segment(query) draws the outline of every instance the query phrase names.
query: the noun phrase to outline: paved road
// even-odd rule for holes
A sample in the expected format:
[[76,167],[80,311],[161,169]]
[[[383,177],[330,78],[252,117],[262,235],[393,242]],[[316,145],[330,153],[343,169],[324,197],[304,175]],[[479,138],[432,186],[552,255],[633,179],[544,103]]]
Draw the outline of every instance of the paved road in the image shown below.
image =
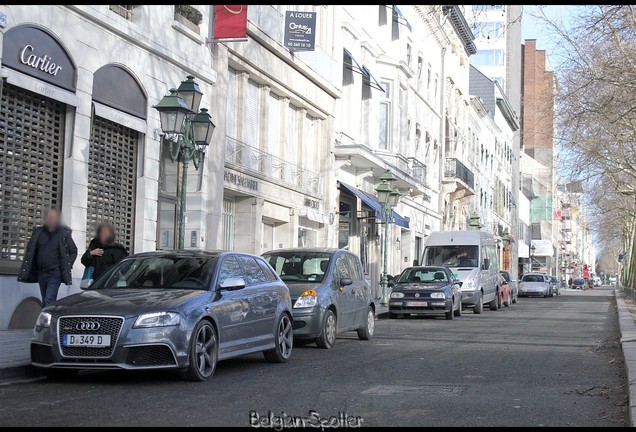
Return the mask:
[[307,416],[309,410],[316,410],[323,419],[341,412],[363,418],[363,425],[444,426],[619,426],[627,424],[625,377],[618,338],[616,314],[611,290],[598,288],[584,292],[566,292],[561,297],[549,299],[522,299],[513,307],[479,316],[468,313],[454,321],[432,318],[415,318],[377,321],[375,340],[368,342],[358,341],[353,335],[340,338],[333,350],[320,350],[311,346],[297,347],[291,361],[284,365],[268,365],[257,355],[220,363],[213,381],[206,383],[186,383],[165,372],[137,374],[118,372],[91,373],[66,382],[41,381],[0,385],[0,426],[107,426],[249,425],[250,409],[266,416],[269,409],[275,414]]

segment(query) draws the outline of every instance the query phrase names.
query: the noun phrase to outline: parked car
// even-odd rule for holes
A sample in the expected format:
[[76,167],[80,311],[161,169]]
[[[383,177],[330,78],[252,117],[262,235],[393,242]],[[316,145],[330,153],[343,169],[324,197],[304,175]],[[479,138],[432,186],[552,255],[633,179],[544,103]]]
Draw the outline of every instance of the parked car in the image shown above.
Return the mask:
[[583,278],[574,278],[573,281],[572,288],[575,289],[579,289],[586,290],[587,288],[587,284],[585,279]]
[[461,316],[462,310],[461,292],[460,288],[461,282],[455,278],[448,267],[407,267],[400,275],[392,288],[389,303],[389,319],[412,314],[417,315],[444,315],[447,320],[451,320],[456,316]]
[[512,292],[510,288],[509,284],[500,273],[499,291],[500,295],[500,308],[504,306],[508,307],[512,305]]
[[539,296],[548,297],[552,295],[552,291],[549,276],[543,273],[528,273],[523,276],[519,285],[519,296]]
[[88,287],[82,283],[83,292],[66,297],[44,308],[37,320],[31,345],[31,361],[34,366],[45,368],[51,372],[84,369],[178,369],[185,380],[207,381],[213,374],[218,361],[247,353],[262,352],[268,362],[286,362],[291,355],[293,344],[291,301],[289,290],[262,258],[240,253],[188,251],[159,251],[134,255],[119,262]]
[[265,259],[288,286],[292,297],[294,325],[294,336],[298,339],[313,339],[320,348],[330,348],[335,344],[337,334],[347,331],[356,330],[360,340],[370,340],[374,334],[375,304],[369,282],[365,279],[359,257],[345,250],[321,248],[296,248],[271,251],[261,255]]
[[509,286],[511,291],[512,297],[512,302],[513,304],[517,302],[518,300],[518,284],[517,280],[513,280],[511,277],[510,273],[506,270],[500,270],[500,273],[504,279],[505,279]]
[[462,282],[462,303],[464,307],[472,307],[475,314],[480,314],[486,303],[492,311],[499,308],[499,260],[492,234],[482,231],[435,231],[428,237],[420,264],[424,266],[430,266],[449,267],[454,276]]
[[559,296],[560,294],[560,284],[557,277],[555,276],[549,276],[550,280],[550,284],[552,289],[552,294],[550,295],[555,295]]

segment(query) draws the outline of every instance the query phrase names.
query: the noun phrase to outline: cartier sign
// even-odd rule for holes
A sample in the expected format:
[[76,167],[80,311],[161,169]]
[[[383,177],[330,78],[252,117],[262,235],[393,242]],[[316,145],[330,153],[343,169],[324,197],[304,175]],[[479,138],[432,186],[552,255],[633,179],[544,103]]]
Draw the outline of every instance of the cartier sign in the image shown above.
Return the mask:
[[76,85],[76,68],[69,54],[58,39],[46,29],[34,25],[26,24],[11,28],[4,33],[2,54],[3,66],[17,71],[58,87],[71,91],[75,91]]
[[34,49],[33,45],[26,45],[22,50],[20,56],[20,61],[24,64],[34,68],[38,69],[47,73],[51,75],[56,76],[62,67],[53,62],[51,57],[45,54],[44,56],[39,56],[33,53]]

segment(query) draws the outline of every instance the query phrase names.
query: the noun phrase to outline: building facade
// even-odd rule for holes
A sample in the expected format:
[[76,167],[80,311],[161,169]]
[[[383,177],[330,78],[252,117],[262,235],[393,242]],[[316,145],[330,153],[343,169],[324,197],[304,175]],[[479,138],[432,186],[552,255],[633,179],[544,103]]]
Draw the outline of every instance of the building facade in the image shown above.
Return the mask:
[[557,171],[558,155],[555,138],[555,108],[557,88],[556,74],[551,70],[546,51],[536,49],[536,40],[526,40],[523,46],[522,77],[522,127],[521,144],[525,155],[522,155],[522,171],[531,177],[522,180],[533,184],[533,194],[530,202],[532,239],[544,242],[543,255],[551,248],[550,263],[546,268],[553,276],[557,274],[556,261],[558,236],[560,229],[560,222],[554,218],[554,202],[558,175]]
[[[131,6],[9,6],[0,8],[7,17],[7,26],[2,31],[0,58],[7,78],[2,87],[0,148],[3,155],[0,171],[2,178],[2,243],[0,247],[0,330],[32,325],[40,306],[38,285],[17,283],[16,277],[31,230],[41,224],[45,210],[54,205],[62,210],[63,220],[72,230],[78,249],[83,253],[98,221],[107,220],[116,226],[119,241],[131,252],[155,250],[162,223],[160,201],[163,162],[159,116],[152,106],[188,75],[194,75],[204,93],[203,106],[215,113],[216,101],[211,97],[216,75],[203,29],[208,23],[208,7],[201,7],[202,26],[183,24],[183,17],[176,15],[173,7]],[[202,170],[201,182],[190,181],[194,188],[187,199],[203,201],[207,191],[206,175]],[[205,239],[205,217],[188,219]],[[73,277],[79,282],[83,269],[78,259],[73,268]],[[62,286],[60,298],[74,289]],[[170,230],[174,234],[174,218]]]

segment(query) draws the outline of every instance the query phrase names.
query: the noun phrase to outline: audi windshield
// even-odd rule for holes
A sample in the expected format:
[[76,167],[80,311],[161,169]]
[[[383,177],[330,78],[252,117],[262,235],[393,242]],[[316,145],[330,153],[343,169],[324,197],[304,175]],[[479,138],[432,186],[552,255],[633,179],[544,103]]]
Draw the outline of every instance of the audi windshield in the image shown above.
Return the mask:
[[210,284],[211,270],[217,258],[209,256],[194,257],[180,256],[152,256],[148,257],[133,257],[125,259],[116,265],[91,285],[89,289],[120,289],[133,288],[184,289],[207,290]]

